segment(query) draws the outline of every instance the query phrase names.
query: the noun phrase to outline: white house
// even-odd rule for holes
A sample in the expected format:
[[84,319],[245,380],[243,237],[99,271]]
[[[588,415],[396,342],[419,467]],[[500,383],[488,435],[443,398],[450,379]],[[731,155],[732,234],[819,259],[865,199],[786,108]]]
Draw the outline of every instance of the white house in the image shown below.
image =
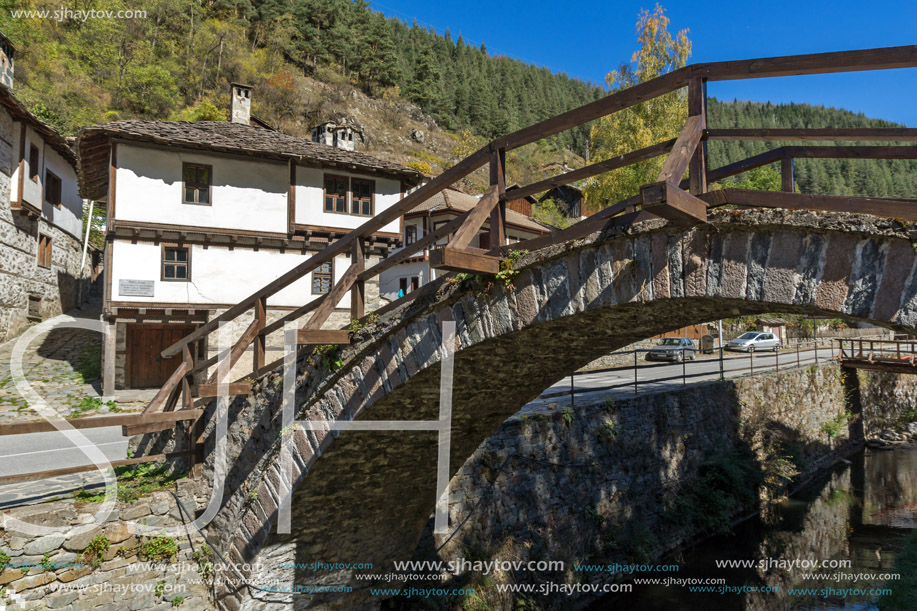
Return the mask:
[[[413,243],[475,206],[480,198],[448,188],[418,205],[403,217],[403,248],[410,248]],[[429,267],[429,249],[424,249],[409,259],[382,272],[380,276],[380,290],[384,299],[395,300],[401,290],[406,294],[446,273]],[[531,202],[515,200],[507,203],[506,212],[506,235],[507,245],[549,233],[553,228],[539,222],[519,210],[531,210]],[[492,246],[490,238],[489,222],[485,222],[478,234],[477,241],[472,243],[473,247],[488,248]],[[449,237],[439,240],[437,244],[445,244]]]
[[[106,202],[108,211],[104,316],[116,329],[116,354],[107,362],[106,387],[159,387],[178,364],[173,358],[163,362],[158,353],[200,325],[305,260],[337,238],[397,202],[421,177],[416,171],[363,154],[323,145],[250,124],[251,89],[233,84],[232,122],[122,121],[85,128],[79,138],[81,185],[83,196]],[[270,321],[328,292],[350,263],[348,255],[338,258],[267,300]],[[380,229],[367,244],[367,264],[399,243],[402,231],[398,220]],[[339,328],[349,322],[349,294],[327,324]],[[268,347],[278,351],[267,362],[281,357],[279,337],[269,338]],[[368,285],[368,308],[378,299],[378,289]],[[215,346],[201,346],[199,356],[214,352]],[[250,359],[238,366],[250,372]]]
[[3,228],[0,237],[0,341],[16,336],[29,322],[52,316],[77,306],[80,296],[88,298],[88,287],[79,288],[84,276],[81,270],[82,201],[78,192],[76,155],[63,136],[31,113],[11,92],[14,46],[0,33],[0,180],[0,222]]

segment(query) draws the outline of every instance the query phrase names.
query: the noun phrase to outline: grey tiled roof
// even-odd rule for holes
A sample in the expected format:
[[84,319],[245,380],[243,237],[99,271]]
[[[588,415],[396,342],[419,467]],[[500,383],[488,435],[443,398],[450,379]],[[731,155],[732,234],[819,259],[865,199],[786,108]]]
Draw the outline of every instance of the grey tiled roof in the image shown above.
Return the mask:
[[415,184],[422,176],[419,172],[396,163],[385,161],[364,153],[345,150],[263,128],[228,122],[198,122],[127,120],[86,127],[81,131],[79,139],[81,187],[84,197],[98,198],[104,195],[100,190],[107,180],[108,157],[105,153],[111,138],[154,143],[210,151],[240,154],[269,159],[294,159],[304,163],[357,171],[366,171],[391,175]]

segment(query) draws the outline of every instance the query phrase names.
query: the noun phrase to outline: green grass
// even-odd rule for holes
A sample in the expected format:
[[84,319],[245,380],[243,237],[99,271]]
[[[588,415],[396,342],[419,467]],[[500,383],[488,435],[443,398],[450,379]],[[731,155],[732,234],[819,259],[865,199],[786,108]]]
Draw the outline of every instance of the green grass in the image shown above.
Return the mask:
[[[167,465],[152,462],[114,468],[118,483],[118,500],[122,502],[132,502],[152,492],[169,488],[176,481],[187,476],[184,472],[169,473]],[[74,498],[84,503],[93,503],[103,501],[105,496],[103,488],[100,492],[96,493],[84,490],[80,490],[75,493]]]
[[101,346],[95,343],[91,343],[82,347],[78,356],[76,365],[74,369],[79,381],[85,383],[100,379],[101,377]]

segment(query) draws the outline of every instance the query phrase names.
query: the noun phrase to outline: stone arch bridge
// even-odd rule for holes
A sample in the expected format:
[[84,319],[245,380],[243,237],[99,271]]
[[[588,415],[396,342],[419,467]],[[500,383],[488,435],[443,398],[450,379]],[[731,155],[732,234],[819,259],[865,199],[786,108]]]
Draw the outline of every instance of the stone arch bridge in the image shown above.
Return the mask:
[[[507,418],[557,380],[607,352],[667,330],[718,318],[778,311],[828,315],[872,322],[907,331],[917,326],[917,228],[907,222],[864,215],[786,210],[711,210],[707,223],[687,228],[652,220],[544,248],[518,259],[512,287],[471,278],[427,284],[424,294],[360,330],[342,353],[343,365],[332,373],[301,358],[298,364],[296,419],[431,420],[438,418],[441,322],[454,319],[457,330],[450,475]],[[350,572],[317,573],[279,568],[279,562],[371,562],[378,573],[388,572],[393,560],[410,559],[435,506],[437,436],[429,432],[294,432],[292,535],[273,535],[279,499],[280,370],[257,378],[250,396],[236,398],[231,411],[228,491],[221,512],[207,530],[224,554],[235,562],[262,562],[266,576],[285,582],[366,585],[351,580]],[[237,608],[250,594],[242,587],[221,589],[219,603],[226,608]],[[347,607],[349,599],[331,598],[328,605]],[[298,597],[298,601],[317,603],[322,597]]]

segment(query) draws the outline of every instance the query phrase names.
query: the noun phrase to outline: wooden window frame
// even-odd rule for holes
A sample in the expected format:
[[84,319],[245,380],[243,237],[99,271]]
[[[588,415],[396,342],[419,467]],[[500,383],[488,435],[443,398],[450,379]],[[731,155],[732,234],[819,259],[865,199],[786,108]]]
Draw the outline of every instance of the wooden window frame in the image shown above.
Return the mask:
[[417,225],[405,225],[405,233],[404,238],[405,242],[405,246],[411,245],[417,241]]
[[34,143],[30,143],[29,154],[29,170],[30,178],[33,182],[38,183],[40,174],[40,150]]
[[[190,245],[168,244],[162,244],[161,249],[161,263],[160,267],[161,275],[160,280],[166,282],[191,282],[191,265],[192,249]],[[186,271],[186,278],[171,277],[171,278],[165,276],[166,265],[171,265],[178,266],[184,264]],[[166,257],[166,251],[170,249],[177,250],[185,250],[187,254],[185,262],[181,262],[176,260],[167,262]]]
[[38,239],[38,266],[43,268],[50,269],[52,266],[53,241],[51,236],[39,232]]
[[[182,189],[181,196],[183,204],[189,205],[212,206],[213,166],[208,164],[182,162]],[[206,185],[195,183],[189,187],[186,180],[186,171],[188,168],[201,169],[207,169],[209,181]],[[199,195],[202,191],[205,185],[207,189],[207,202],[203,202],[199,201]],[[194,189],[194,201],[189,201],[186,197],[186,192],[188,188]]]
[[[329,293],[334,284],[334,260],[331,259],[311,272],[311,291],[313,295],[323,295]],[[329,280],[328,291],[316,290],[316,280],[327,279]],[[320,271],[324,265],[329,265],[329,272]]]
[[[62,179],[50,170],[46,168],[45,173],[44,200],[59,209],[61,208],[62,192]],[[51,185],[53,181],[56,181],[57,188],[56,191],[56,202],[48,196],[53,194],[52,192]]]
[[[350,199],[351,179],[347,176],[327,173],[323,175],[322,190],[322,210],[326,213],[347,215],[350,205]],[[340,180],[344,182],[343,194],[344,204],[342,211],[338,211],[335,203],[330,211],[327,207],[327,197],[328,199],[327,182],[330,180],[335,181]],[[333,194],[332,197],[337,197],[338,194]]]
[[[351,178],[350,183],[350,214],[354,216],[370,217],[374,216],[375,202],[375,180],[360,178]],[[367,214],[362,211],[362,204],[365,199],[354,197],[357,192],[356,185],[367,184],[369,187],[369,213]],[[359,200],[360,203],[359,212],[353,212]]]

